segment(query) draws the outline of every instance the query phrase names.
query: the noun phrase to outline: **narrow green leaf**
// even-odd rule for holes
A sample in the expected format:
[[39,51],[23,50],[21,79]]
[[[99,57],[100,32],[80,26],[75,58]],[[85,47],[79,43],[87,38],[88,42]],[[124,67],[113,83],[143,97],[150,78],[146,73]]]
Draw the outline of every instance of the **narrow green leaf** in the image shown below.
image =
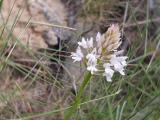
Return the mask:
[[81,85],[78,93],[76,97],[75,101],[72,106],[71,108],[66,111],[64,116],[64,120],[69,120],[71,116],[75,113],[80,106],[81,102],[81,97],[84,92],[85,89],[87,85],[91,79],[91,75],[92,76],[90,72],[87,72]]
[[0,9],[1,9],[3,2],[3,0],[0,0]]

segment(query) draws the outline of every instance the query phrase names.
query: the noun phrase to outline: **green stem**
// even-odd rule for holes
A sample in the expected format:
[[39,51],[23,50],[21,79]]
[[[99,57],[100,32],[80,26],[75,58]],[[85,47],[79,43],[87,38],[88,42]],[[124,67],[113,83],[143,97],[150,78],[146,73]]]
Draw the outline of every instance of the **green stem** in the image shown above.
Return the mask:
[[76,111],[80,106],[82,94],[83,94],[85,89],[87,85],[91,79],[92,75],[91,76],[91,72],[87,72],[85,76],[84,75],[84,79],[81,85],[77,95],[74,102],[72,106],[69,110],[66,111],[64,118],[64,120],[69,120],[70,118]]

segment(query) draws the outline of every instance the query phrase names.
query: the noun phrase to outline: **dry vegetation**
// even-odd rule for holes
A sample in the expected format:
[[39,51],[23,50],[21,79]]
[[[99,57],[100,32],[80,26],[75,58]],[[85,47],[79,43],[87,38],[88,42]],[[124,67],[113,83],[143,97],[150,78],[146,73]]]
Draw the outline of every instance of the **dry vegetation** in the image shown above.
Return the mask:
[[[0,120],[14,119],[25,120],[62,120],[64,116],[64,111],[68,111],[68,106],[70,106],[76,95],[76,90],[81,83],[84,71],[82,66],[78,64],[74,64],[70,58],[70,52],[74,50],[76,44],[82,36],[95,36],[99,30],[103,34],[111,23],[117,23],[120,25],[122,34],[122,44],[121,48],[124,49],[126,55],[129,56],[128,65],[126,72],[126,76],[122,77],[117,75],[113,78],[113,82],[111,83],[106,82],[103,77],[101,78],[95,76],[89,85],[85,92],[84,99],[82,106],[73,117],[73,120],[160,120],[160,81],[159,77],[160,71],[160,28],[160,16],[160,2],[157,0],[96,0],[46,0],[46,3],[42,0],[10,0],[0,0],[4,2],[1,6],[0,31]],[[117,95],[109,96],[120,90],[121,92]],[[77,88],[75,89],[75,84]]]

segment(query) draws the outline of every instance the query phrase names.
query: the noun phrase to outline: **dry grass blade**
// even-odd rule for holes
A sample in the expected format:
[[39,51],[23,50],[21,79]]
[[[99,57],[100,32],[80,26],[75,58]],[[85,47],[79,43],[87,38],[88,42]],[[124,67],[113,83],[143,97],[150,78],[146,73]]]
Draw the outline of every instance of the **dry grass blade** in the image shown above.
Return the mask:
[[[29,23],[29,24],[34,25],[42,25],[50,27],[55,27],[65,29],[76,31],[77,29],[65,26],[54,24],[48,23],[46,22],[34,21],[31,20]],[[18,21],[21,23],[25,23],[26,25],[27,21]]]
[[157,18],[145,20],[141,21],[137,21],[137,23],[128,23],[124,24],[124,28],[132,27],[136,27],[138,25],[143,25],[147,23],[156,22],[158,22],[159,24],[160,18],[160,17],[157,17]]

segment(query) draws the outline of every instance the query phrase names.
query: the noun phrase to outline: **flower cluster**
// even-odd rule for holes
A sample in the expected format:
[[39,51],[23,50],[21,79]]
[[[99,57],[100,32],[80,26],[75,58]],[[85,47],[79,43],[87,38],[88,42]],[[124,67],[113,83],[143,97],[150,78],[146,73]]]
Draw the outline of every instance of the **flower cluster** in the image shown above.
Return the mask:
[[76,51],[71,53],[71,56],[74,61],[74,62],[78,62],[83,61],[87,68],[87,70],[91,72],[91,74],[100,73],[102,73],[104,77],[105,76],[107,81],[112,81],[112,77],[115,71],[119,72],[121,75],[125,75],[124,71],[124,67],[127,65],[126,61],[127,57],[125,56],[120,56],[120,54],[118,53],[122,52],[117,50],[117,49],[121,44],[119,26],[116,24],[115,26],[114,24],[110,26],[105,34],[103,34],[97,33],[96,39],[95,42],[93,38],[88,39],[82,38],[82,42],[78,42],[78,47]]

